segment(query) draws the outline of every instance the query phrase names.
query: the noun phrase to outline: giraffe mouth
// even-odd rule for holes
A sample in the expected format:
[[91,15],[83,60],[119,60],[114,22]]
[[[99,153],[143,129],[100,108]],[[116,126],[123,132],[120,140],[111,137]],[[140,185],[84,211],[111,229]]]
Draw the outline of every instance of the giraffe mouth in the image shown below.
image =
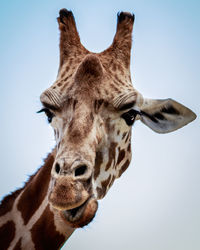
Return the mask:
[[75,208],[68,210],[61,211],[61,215],[62,217],[71,227],[76,228],[82,227],[85,226],[90,223],[93,219],[96,213],[98,206],[97,200],[93,197],[88,198],[83,204]]

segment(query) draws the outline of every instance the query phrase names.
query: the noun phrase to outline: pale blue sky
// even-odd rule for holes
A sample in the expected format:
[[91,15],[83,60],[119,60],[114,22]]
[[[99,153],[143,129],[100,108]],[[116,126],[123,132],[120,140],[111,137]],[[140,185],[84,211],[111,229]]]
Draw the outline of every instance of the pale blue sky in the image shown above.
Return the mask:
[[[59,57],[58,51],[59,34],[56,19],[60,8],[67,8],[72,10],[75,16],[82,43],[90,50],[97,52],[105,49],[112,41],[116,27],[116,13],[121,10],[135,13],[136,18],[133,33],[132,68],[132,80],[134,85],[144,96],[154,98],[166,98],[170,97],[186,105],[199,115],[199,108],[200,78],[199,74],[200,42],[200,2],[196,0],[187,1],[183,0],[155,1],[148,0],[126,1],[112,1],[45,0],[41,1],[9,0],[0,0],[0,23],[1,27],[0,46],[1,63],[0,72],[1,77],[0,90],[0,111],[1,117],[0,142],[1,160],[0,197],[22,186],[23,181],[41,165],[42,160],[54,145],[53,132],[42,115],[35,114],[40,107],[39,97],[41,92],[53,83],[56,77]],[[101,201],[97,215],[92,223],[86,228],[77,230],[72,236],[63,249],[75,250],[79,249],[86,250],[123,250],[200,250],[199,232],[200,222],[200,203],[199,196],[200,158],[199,154],[200,142],[199,118],[194,122],[181,130],[165,135],[158,135],[139,122],[133,127],[133,160],[128,170],[112,187],[105,199]]]

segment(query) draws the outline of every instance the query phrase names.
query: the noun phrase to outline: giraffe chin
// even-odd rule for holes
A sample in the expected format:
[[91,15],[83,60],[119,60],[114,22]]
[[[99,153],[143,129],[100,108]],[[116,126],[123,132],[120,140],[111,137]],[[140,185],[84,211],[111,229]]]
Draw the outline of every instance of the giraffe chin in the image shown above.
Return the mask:
[[98,206],[97,200],[93,197],[91,197],[87,200],[81,205],[75,208],[68,210],[60,211],[61,216],[65,221],[65,222],[73,228],[78,228],[83,227],[90,223],[93,219],[96,213]]

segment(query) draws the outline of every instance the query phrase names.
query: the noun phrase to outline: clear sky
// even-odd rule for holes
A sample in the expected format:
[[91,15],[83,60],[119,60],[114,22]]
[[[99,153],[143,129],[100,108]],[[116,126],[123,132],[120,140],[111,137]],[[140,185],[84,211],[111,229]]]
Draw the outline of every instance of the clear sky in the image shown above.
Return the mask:
[[[138,0],[99,1],[57,0],[30,1],[24,0],[0,0],[0,24],[1,28],[0,43],[0,115],[0,146],[1,158],[0,197],[21,186],[28,176],[35,172],[54,145],[53,132],[43,116],[35,113],[40,107],[39,97],[42,91],[53,83],[57,75],[59,52],[58,48],[59,34],[56,19],[60,8],[67,8],[73,10],[82,43],[91,51],[98,52],[108,47],[112,41],[116,27],[116,13],[121,10],[135,13],[136,17],[133,34],[132,64],[131,68],[133,85],[146,97],[155,98],[166,98],[170,97],[184,104],[193,110],[199,117],[200,70],[199,60],[200,56],[200,2],[196,0],[168,0],[164,1]],[[105,198],[100,202],[97,214],[93,222],[86,228],[77,230],[62,249],[75,250],[79,249],[86,250],[123,250],[200,250],[199,230],[200,226],[200,201],[199,196],[200,180],[200,139],[199,118],[194,122],[178,131],[165,135],[156,134],[139,122],[133,126],[133,159],[129,168],[121,178],[116,181]]]

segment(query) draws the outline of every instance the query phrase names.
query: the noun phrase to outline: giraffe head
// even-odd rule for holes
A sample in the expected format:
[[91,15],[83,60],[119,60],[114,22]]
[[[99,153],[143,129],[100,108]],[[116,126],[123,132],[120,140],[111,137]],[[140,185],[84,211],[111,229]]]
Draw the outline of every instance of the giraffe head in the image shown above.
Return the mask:
[[195,114],[187,108],[171,99],[159,100],[146,99],[132,86],[130,74],[130,57],[132,30],[135,16],[129,13],[121,12],[118,16],[116,33],[112,45],[106,50],[100,53],[92,53],[85,49],[80,41],[72,12],[62,8],[58,20],[60,32],[60,63],[58,75],[54,84],[43,92],[40,98],[43,105],[42,111],[46,113],[48,119],[54,130],[57,147],[55,161],[51,171],[52,178],[49,193],[49,202],[54,209],[60,210],[63,219],[73,227],[81,227],[89,223],[93,218],[97,209],[97,200],[103,198],[113,183],[127,168],[131,160],[131,127],[136,120],[140,120],[146,125],[158,133],[165,133],[173,131],[185,125],[195,119]]

